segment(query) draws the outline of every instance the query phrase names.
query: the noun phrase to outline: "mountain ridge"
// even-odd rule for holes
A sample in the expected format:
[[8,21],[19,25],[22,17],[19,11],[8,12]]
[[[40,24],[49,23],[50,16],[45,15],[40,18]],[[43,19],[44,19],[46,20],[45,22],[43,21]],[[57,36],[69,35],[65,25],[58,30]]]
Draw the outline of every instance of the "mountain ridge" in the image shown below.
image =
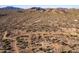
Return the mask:
[[22,10],[22,8],[10,6],[5,6],[7,7],[0,8],[0,10]]

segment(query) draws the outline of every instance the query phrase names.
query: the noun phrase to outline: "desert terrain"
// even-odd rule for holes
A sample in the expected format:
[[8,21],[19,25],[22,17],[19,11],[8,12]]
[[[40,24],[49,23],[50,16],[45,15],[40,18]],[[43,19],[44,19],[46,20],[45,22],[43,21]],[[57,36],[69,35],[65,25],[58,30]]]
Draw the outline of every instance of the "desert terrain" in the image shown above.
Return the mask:
[[43,8],[37,7],[31,7],[33,8],[26,9],[10,10],[4,10],[0,9],[0,53],[79,53],[79,9],[75,9],[73,8],[69,9],[65,8],[45,8],[47,9]]

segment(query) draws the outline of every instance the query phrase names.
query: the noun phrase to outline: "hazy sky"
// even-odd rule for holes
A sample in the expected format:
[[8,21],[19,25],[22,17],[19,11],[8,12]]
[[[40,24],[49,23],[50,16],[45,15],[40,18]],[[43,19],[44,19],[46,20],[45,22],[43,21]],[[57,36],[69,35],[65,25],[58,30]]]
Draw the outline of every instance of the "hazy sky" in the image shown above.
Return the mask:
[[79,5],[79,0],[0,0],[0,5]]
[[27,8],[36,7],[49,8],[79,8],[79,5],[0,5],[0,8],[8,6],[10,6],[22,8]]

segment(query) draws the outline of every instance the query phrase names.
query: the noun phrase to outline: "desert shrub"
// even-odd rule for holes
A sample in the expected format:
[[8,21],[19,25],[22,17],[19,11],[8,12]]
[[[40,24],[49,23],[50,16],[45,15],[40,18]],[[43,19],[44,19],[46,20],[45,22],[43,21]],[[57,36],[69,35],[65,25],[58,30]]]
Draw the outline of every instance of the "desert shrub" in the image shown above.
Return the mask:
[[28,45],[28,42],[26,42],[25,43],[24,38],[18,37],[16,38],[18,47],[23,48],[21,49],[25,49]]
[[70,50],[68,51],[63,51],[60,53],[72,53],[72,51]]
[[24,49],[28,46],[28,42],[21,42],[17,44],[18,46],[19,47],[23,49]]
[[37,38],[36,34],[32,34],[31,40],[32,39],[34,42]]
[[7,16],[7,14],[0,14],[0,18],[2,16]]
[[11,51],[9,50],[5,50],[1,53],[11,53]]
[[5,39],[6,40],[2,40],[3,48],[6,50],[10,50],[11,49],[10,42],[9,40]]

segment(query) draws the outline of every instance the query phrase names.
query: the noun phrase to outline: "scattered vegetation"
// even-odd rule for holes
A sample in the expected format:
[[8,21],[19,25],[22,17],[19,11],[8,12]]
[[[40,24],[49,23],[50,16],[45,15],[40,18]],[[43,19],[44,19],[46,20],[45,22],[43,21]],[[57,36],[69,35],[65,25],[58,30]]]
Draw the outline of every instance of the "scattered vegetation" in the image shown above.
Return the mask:
[[[77,52],[75,53],[79,52],[79,9],[70,9],[60,8],[54,9],[50,8],[46,9],[38,7],[32,7],[32,8],[24,10],[0,10],[0,43],[2,47],[2,50],[1,48],[0,52],[2,51],[3,53],[14,52],[14,51],[15,50],[18,50],[16,51],[15,52],[25,53],[30,52],[38,53],[36,52],[45,53],[56,53],[54,52],[59,53],[59,52],[62,53],[70,53]],[[7,31],[6,35],[5,35],[4,31]],[[14,49],[13,51],[13,47]],[[41,11],[43,12],[40,12]]]

